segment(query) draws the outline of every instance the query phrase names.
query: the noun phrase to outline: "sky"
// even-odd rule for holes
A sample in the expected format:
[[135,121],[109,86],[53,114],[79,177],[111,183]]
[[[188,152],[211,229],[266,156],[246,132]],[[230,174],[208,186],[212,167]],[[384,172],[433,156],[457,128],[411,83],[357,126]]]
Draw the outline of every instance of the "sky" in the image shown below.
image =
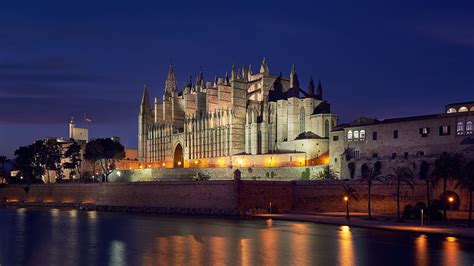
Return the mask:
[[279,1],[86,1],[63,1],[3,1],[0,5],[0,153],[11,157],[18,147],[46,137],[68,137],[68,121],[72,116],[80,127],[85,114],[93,120],[88,129],[92,138],[119,136],[126,147],[137,147],[137,123],[140,99],[145,82],[152,97],[161,97],[169,63],[173,63],[179,88],[191,77],[195,78],[201,67],[207,80],[213,80],[215,75],[222,77],[234,65],[251,64],[256,71],[263,57],[268,59],[270,73],[288,75],[292,64],[296,65],[301,87],[307,88],[310,77],[321,79],[325,98],[332,104],[332,112],[338,114],[342,123],[362,116],[382,118],[440,113],[447,103],[474,100],[474,1]]

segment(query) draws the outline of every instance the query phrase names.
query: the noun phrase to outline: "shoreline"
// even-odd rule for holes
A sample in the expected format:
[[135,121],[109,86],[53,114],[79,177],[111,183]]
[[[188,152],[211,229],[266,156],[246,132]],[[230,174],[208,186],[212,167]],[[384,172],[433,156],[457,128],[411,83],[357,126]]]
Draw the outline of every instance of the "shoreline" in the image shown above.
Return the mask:
[[474,239],[474,228],[470,228],[466,226],[443,224],[432,224],[421,226],[415,221],[411,220],[401,222],[397,222],[390,219],[380,220],[368,220],[366,217],[356,213],[352,213],[350,220],[346,220],[345,216],[340,213],[325,214],[323,213],[289,213],[267,214],[243,214],[237,210],[219,209],[172,208],[162,207],[130,206],[108,206],[71,202],[3,202],[0,207],[12,207],[16,208],[29,207],[52,208],[72,208],[85,211],[97,211],[152,214],[179,215],[189,215],[194,216],[207,215],[219,217],[220,216],[226,216],[268,219],[305,222],[343,226],[350,226],[362,228],[382,230],[410,232],[412,233],[442,235],[448,237],[457,237]]
[[474,227],[450,225],[433,224],[421,226],[413,222],[412,220],[403,222],[372,220],[365,218],[356,217],[352,216],[348,221],[345,217],[335,216],[330,216],[318,214],[301,214],[283,213],[281,214],[256,214],[251,216],[255,217],[275,219],[275,220],[296,221],[343,226],[351,226],[355,227],[373,229],[395,231],[400,231],[413,233],[439,235],[449,237],[454,237],[474,239]]

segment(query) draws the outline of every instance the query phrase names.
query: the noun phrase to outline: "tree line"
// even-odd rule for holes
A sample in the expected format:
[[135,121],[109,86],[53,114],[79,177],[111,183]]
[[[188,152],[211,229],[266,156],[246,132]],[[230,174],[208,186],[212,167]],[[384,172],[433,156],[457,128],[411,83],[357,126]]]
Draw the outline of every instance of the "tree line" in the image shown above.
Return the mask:
[[[88,182],[100,181],[107,182],[109,176],[115,168],[115,163],[125,157],[125,148],[120,143],[109,138],[94,139],[84,145],[74,140],[66,143],[54,139],[38,140],[29,145],[19,147],[14,153],[15,157],[14,162],[17,173],[14,177],[5,171],[6,156],[0,156],[0,173],[2,180],[5,179],[9,184],[16,183],[29,184],[40,183],[44,183],[44,178],[47,183],[52,183],[52,178],[51,173],[54,173],[55,182],[75,181]],[[83,171],[84,160],[91,165],[92,171]],[[69,175],[67,179],[64,173],[66,169],[69,169]]]
[[[440,207],[442,210],[442,218],[447,220],[448,194],[448,181],[456,181],[455,187],[460,188],[467,189],[469,197],[468,224],[470,227],[472,223],[472,195],[474,191],[474,160],[468,161],[460,154],[454,154],[444,153],[432,163],[425,161],[421,161],[418,174],[414,172],[415,167],[414,163],[407,160],[403,160],[391,168],[391,173],[386,175],[382,175],[382,165],[380,160],[373,163],[366,163],[362,164],[360,170],[361,174],[357,180],[367,185],[368,205],[367,207],[369,219],[372,219],[371,205],[372,187],[375,182],[388,184],[394,186],[396,190],[397,212],[397,219],[401,219],[400,201],[402,184],[413,189],[416,176],[426,184],[426,214],[429,219],[436,216]],[[443,200],[440,202],[432,198],[432,189],[441,183],[443,190]],[[351,197],[356,192],[351,188],[346,186],[342,188],[345,196]],[[349,162],[348,167],[352,179],[355,173],[355,163]]]

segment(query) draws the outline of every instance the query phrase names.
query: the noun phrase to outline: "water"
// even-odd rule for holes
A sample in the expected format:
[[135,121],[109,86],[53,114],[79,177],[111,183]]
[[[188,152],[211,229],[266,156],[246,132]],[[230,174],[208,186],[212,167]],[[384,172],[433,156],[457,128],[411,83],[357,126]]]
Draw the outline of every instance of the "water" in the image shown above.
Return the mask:
[[425,235],[359,228],[273,220],[256,220],[208,217],[173,217],[122,213],[90,212],[62,209],[0,208],[0,265],[200,265],[410,265],[474,265],[474,240],[430,235]]

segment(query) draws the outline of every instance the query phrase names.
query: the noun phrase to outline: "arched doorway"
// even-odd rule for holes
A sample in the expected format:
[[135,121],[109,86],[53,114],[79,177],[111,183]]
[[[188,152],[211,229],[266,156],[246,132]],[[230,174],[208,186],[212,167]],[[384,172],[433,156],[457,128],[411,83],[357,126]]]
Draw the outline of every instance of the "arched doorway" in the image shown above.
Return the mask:
[[448,190],[446,196],[443,195],[445,194],[441,194],[439,198],[443,203],[444,204],[446,204],[447,208],[447,210],[459,210],[461,200],[458,194],[452,191]]
[[181,144],[178,143],[176,147],[175,148],[174,154],[173,167],[176,168],[182,168],[184,163],[183,160],[183,150]]

